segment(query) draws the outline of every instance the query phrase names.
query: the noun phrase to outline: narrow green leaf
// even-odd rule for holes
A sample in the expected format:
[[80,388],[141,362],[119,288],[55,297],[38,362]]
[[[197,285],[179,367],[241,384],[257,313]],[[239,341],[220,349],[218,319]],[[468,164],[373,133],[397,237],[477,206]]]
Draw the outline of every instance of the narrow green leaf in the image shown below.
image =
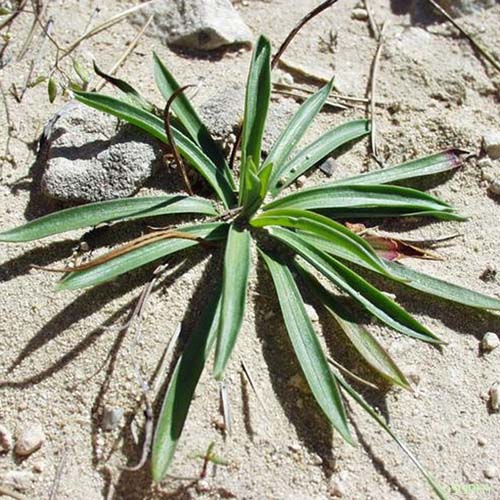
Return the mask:
[[[109,281],[120,275],[166,256],[199,244],[196,240],[170,238],[168,239],[160,240],[130,251],[94,267],[84,270],[72,272],[62,279],[56,287],[60,290],[71,290],[93,286]],[[178,230],[209,241],[217,241],[226,237],[227,225],[223,223],[207,223],[179,228]]]
[[333,79],[304,102],[289,122],[276,141],[265,160],[263,168],[269,164],[274,164],[273,170],[277,173],[271,177],[270,185],[273,187],[279,178],[279,173],[282,166],[303,136],[313,120],[321,110],[331,91],[333,86]]
[[393,274],[393,275],[407,281],[402,283],[406,286],[428,294],[452,301],[461,304],[476,308],[483,309],[500,310],[500,300],[448,282],[426,274],[422,272],[411,269],[399,263],[387,261],[387,265]]
[[112,221],[138,219],[155,216],[171,214],[201,214],[211,216],[216,216],[217,212],[210,200],[181,195],[162,196],[120,199],[93,203],[66,209],[44,216],[18,227],[0,233],[0,242],[22,242],[40,239],[48,236]]
[[377,372],[385,379],[406,389],[411,387],[405,376],[388,353],[373,335],[364,326],[360,325],[349,311],[336,300],[333,294],[328,290],[308,271],[304,265],[296,261],[296,266],[309,287],[317,297],[322,305],[332,316],[346,336],[364,360]]
[[374,268],[379,272],[383,274],[388,272],[387,268],[381,258],[378,257],[370,245],[360,237],[341,224],[321,215],[306,210],[286,209],[276,209],[264,212],[251,220],[251,225],[255,227],[263,227],[273,225],[292,228],[310,232],[328,240],[331,244],[331,248],[338,247],[338,256],[356,262],[360,259],[364,261],[365,265],[369,268]]
[[452,149],[438,153],[409,161],[399,165],[374,171],[343,179],[337,180],[328,185],[342,185],[340,184],[357,185],[382,184],[397,182],[402,180],[432,175],[454,169],[458,168],[464,161],[470,157],[470,153],[459,149]]
[[337,372],[335,375],[342,388],[372,417],[391,437],[420,471],[426,479],[440,500],[446,500],[446,496],[439,486],[411,451],[394,433],[391,429],[372,407],[370,406],[362,396],[349,385],[341,374]]
[[90,82],[90,74],[88,70],[86,68],[78,59],[74,59],[73,62],[73,67],[75,71],[83,83],[86,85]]
[[216,293],[212,294],[183,351],[177,361],[169,382],[156,427],[152,449],[152,474],[154,481],[159,482],[165,477],[172,460],[186,420],[194,393],[215,340],[218,326],[220,319],[221,302],[219,289]]
[[151,113],[155,112],[155,106],[144,97],[131,85],[124,81],[106,73],[100,69],[94,61],[94,70],[96,74],[123,92],[127,101],[132,105],[140,108]]
[[248,160],[248,167],[245,171],[245,177],[241,180],[245,185],[243,193],[244,193],[244,198],[242,201],[242,214],[248,217],[254,213],[259,207],[261,203],[262,182],[257,172],[257,168],[251,157]]
[[338,185],[324,185],[300,190],[278,199],[264,206],[263,210],[290,208],[312,210],[326,210],[333,216],[338,210],[347,217],[355,217],[358,210],[362,209],[364,214],[376,214],[379,210],[409,215],[413,213],[420,214],[442,215],[444,217],[453,216],[451,205],[420,191],[403,187],[384,185]]
[[[425,293],[471,307],[482,309],[500,310],[500,300],[448,282],[415,270],[396,262],[386,261],[385,264],[389,269],[391,274],[390,279],[398,278],[403,285]],[[310,244],[325,252],[337,255],[337,248],[333,247],[329,241],[325,239],[309,233],[304,234]],[[366,267],[363,261],[359,260],[355,264]],[[342,258],[346,257],[338,255]]]
[[[144,130],[161,141],[167,143],[163,120],[158,117],[140,108],[118,99],[98,93],[80,92],[75,92],[75,98],[86,105],[115,116],[128,122]],[[227,208],[233,205],[235,201],[235,197],[232,186],[220,170],[205,154],[197,145],[177,129],[172,128],[177,147],[184,159],[204,177],[211,186]]]
[[353,271],[334,258],[311,245],[304,236],[295,234],[289,230],[271,226],[268,230],[270,235],[284,243],[302,257],[339,288],[347,293],[381,321],[397,331],[409,336],[431,343],[442,343],[442,341],[410,315],[402,308]]
[[355,120],[339,126],[327,132],[311,144],[303,149],[297,156],[273,172],[273,178],[271,184],[271,194],[276,195],[282,188],[286,187],[312,167],[331,154],[338,148],[356,139],[366,136],[369,132],[369,121],[365,120]]
[[[234,180],[224,156],[213,140],[208,130],[184,93],[180,93],[175,99],[172,104],[172,110],[191,138],[205,153],[213,162],[223,170],[224,176],[234,190]],[[172,95],[180,86],[174,77],[160,59],[157,54],[153,52],[154,68],[154,75],[157,86],[165,100],[168,101]]]
[[[245,101],[245,108],[241,144],[241,157],[240,178],[245,180],[249,157],[253,159],[256,165],[260,165],[262,136],[263,136],[271,92],[271,70],[270,63],[271,49],[269,41],[265,37],[260,36],[257,42],[254,50],[248,77]],[[240,205],[245,199],[245,185],[242,181],[240,184]]]
[[230,226],[226,247],[224,262],[222,304],[221,318],[218,331],[216,352],[214,364],[214,377],[221,380],[233,349],[244,318],[251,259],[250,251],[251,239],[250,233],[245,229],[238,229],[234,224]]
[[348,443],[353,444],[353,440],[349,430],[346,413],[336,380],[332,374],[328,363],[307,313],[301,296],[290,270],[285,264],[259,249],[259,252],[271,274],[279,301],[285,325],[298,360],[312,393],[322,410],[333,426]]

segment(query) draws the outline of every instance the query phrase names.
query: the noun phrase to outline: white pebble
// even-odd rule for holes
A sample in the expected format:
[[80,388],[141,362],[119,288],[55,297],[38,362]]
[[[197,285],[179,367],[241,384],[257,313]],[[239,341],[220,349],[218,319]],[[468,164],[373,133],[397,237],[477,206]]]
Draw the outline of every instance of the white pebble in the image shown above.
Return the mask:
[[490,388],[489,392],[490,400],[490,404],[493,411],[498,411],[500,408],[500,382],[495,382]]
[[368,19],[368,13],[365,9],[361,8],[354,8],[351,14],[351,18],[355,20],[364,21]]
[[12,435],[8,429],[4,426],[0,424],[0,453],[7,452],[12,448],[13,442]]
[[334,497],[340,498],[345,496],[347,493],[347,483],[348,475],[346,471],[342,471],[338,476],[332,479],[330,487],[330,494]]
[[105,408],[102,421],[102,427],[104,431],[111,431],[115,429],[119,426],[124,414],[124,410],[121,408]]
[[492,179],[488,187],[488,189],[491,193],[496,195],[500,195],[500,179],[498,178],[494,179]]
[[37,423],[28,425],[22,429],[17,438],[15,449],[16,454],[23,456],[29,455],[40,448],[45,440],[45,436],[41,424]]
[[295,182],[295,183],[298,188],[302,188],[305,184],[306,178],[306,176],[300,176]]
[[312,322],[317,322],[319,321],[319,317],[315,309],[312,305],[308,304],[305,304],[305,308],[307,315]]
[[488,156],[492,159],[496,159],[500,158],[500,132],[489,132],[483,136],[483,145],[484,149]]
[[499,346],[500,344],[500,340],[498,336],[493,332],[487,332],[483,337],[481,341],[481,346],[482,350],[488,352],[493,350]]
[[489,479],[492,479],[496,477],[498,472],[496,468],[492,465],[489,465],[483,472],[484,476]]
[[294,84],[294,80],[292,76],[288,73],[284,72],[280,74],[277,81],[280,84],[291,86]]

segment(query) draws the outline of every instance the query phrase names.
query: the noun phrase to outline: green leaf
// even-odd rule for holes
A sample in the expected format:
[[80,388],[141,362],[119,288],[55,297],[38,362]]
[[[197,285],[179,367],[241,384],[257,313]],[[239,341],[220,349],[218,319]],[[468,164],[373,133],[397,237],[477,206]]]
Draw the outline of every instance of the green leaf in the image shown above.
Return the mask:
[[367,172],[353,177],[337,180],[328,185],[339,185],[343,184],[354,185],[385,184],[413,178],[427,176],[454,169],[462,165],[464,161],[470,157],[470,153],[459,149],[451,149],[446,151],[417,159],[392,167],[386,168],[371,172]]
[[[166,137],[163,121],[158,117],[140,108],[118,99],[98,93],[80,92],[75,92],[75,99],[89,106],[120,118],[144,130],[164,143],[168,142]],[[234,193],[231,185],[220,170],[205,154],[199,147],[177,129],[172,128],[176,145],[184,159],[203,176],[212,187],[227,208],[233,205],[235,201]]]
[[[184,93],[182,91],[175,99],[172,104],[172,110],[191,138],[205,153],[213,162],[223,170],[224,176],[234,190],[234,180],[224,156],[213,140],[208,130]],[[157,54],[153,52],[155,82],[165,101],[168,101],[172,95],[180,86],[174,77],[160,59]]]
[[270,235],[284,243],[301,256],[334,284],[352,297],[381,321],[392,328],[406,335],[431,343],[443,343],[432,332],[422,325],[397,304],[386,296],[365,280],[336,259],[316,248],[308,242],[306,236],[293,233],[289,230],[271,226],[268,230]]
[[250,251],[251,237],[248,230],[236,228],[233,223],[230,227],[226,247],[224,262],[222,304],[222,313],[218,331],[216,352],[214,364],[214,377],[221,380],[233,349],[244,318],[251,259]]
[[435,481],[410,450],[394,433],[391,429],[372,407],[366,402],[364,398],[347,383],[342,375],[337,372],[336,377],[342,388],[367,412],[393,439],[424,476],[440,500],[445,500],[446,496]]
[[259,252],[271,274],[279,301],[285,325],[298,360],[312,393],[322,410],[333,426],[348,443],[353,444],[353,440],[349,430],[345,410],[336,380],[332,374],[328,363],[307,313],[301,296],[290,270],[285,264],[259,249]]
[[331,248],[338,248],[338,255],[349,260],[356,262],[361,259],[368,268],[373,268],[383,274],[388,272],[387,268],[382,260],[376,254],[370,245],[360,237],[341,224],[321,215],[306,210],[286,209],[281,210],[277,209],[264,212],[251,220],[251,225],[255,227],[263,227],[272,225],[292,228],[313,233],[327,240],[331,243]]
[[[166,256],[199,244],[197,240],[170,238],[157,241],[130,251],[94,267],[87,269],[70,273],[60,281],[57,288],[61,290],[71,290],[98,285],[113,279],[120,275]],[[209,241],[217,241],[226,237],[227,225],[223,223],[208,223],[183,227],[178,230]]]
[[[385,264],[388,268],[391,274],[390,279],[398,278],[400,284],[428,294],[468,306],[480,309],[500,310],[500,300],[465,288],[409,268],[397,262],[386,261]],[[334,247],[328,240],[308,233],[306,236],[309,242],[322,251],[337,255],[338,249]],[[363,261],[357,260],[356,264],[366,267]]]
[[152,449],[152,474],[154,481],[159,482],[165,477],[182,433],[192,399],[206,362],[215,341],[218,326],[220,319],[221,301],[219,288],[216,293],[212,294],[184,349],[177,361],[169,382],[156,427]]
[[120,199],[93,203],[66,209],[44,216],[18,227],[0,233],[0,241],[7,242],[22,242],[40,239],[48,236],[86,227],[95,226],[102,223],[127,219],[129,220],[169,214],[185,214],[189,213],[216,216],[217,212],[209,200],[181,195],[162,196]]
[[84,65],[80,63],[79,59],[74,59],[73,62],[73,67],[75,71],[83,83],[86,85],[90,82],[90,75],[88,71]]
[[354,318],[352,314],[343,306],[340,303],[331,292],[324,287],[305,267],[297,261],[295,265],[299,271],[309,287],[317,297],[324,308],[330,313],[357,351],[368,364],[385,379],[406,389],[410,389],[410,384],[402,372],[388,353],[373,335]]
[[145,98],[132,86],[123,80],[117,78],[107,74],[98,67],[94,60],[94,70],[96,74],[123,92],[127,101],[133,106],[135,106],[151,113],[155,112],[155,106]]
[[277,139],[265,160],[264,167],[269,164],[273,164],[275,172],[270,181],[270,185],[274,186],[279,178],[279,173],[282,166],[303,136],[311,123],[321,110],[331,91],[333,86],[333,78],[330,82],[310,97],[303,103]]
[[48,89],[47,87],[48,92],[49,102],[52,103],[54,102],[57,96],[57,84],[56,80],[52,77],[50,77],[48,81]]
[[295,157],[280,168],[275,170],[271,184],[271,194],[276,195],[282,188],[286,187],[312,167],[331,154],[338,148],[356,139],[366,136],[369,132],[369,121],[365,120],[355,120],[339,126],[327,132],[318,139],[306,147]]
[[452,218],[456,217],[449,204],[420,191],[403,187],[383,185],[338,185],[322,185],[315,187],[303,189],[276,200],[264,206],[263,210],[290,208],[312,210],[328,210],[329,215],[335,216],[338,210],[344,217],[356,217],[357,210],[363,210],[363,215],[375,216],[379,210],[397,215],[409,215],[413,214],[438,216],[442,218]]
[[251,157],[248,160],[248,167],[245,171],[245,177],[240,181],[244,183],[244,186],[245,199],[243,203],[242,215],[248,217],[257,211],[262,201],[261,195],[263,188],[261,180],[257,172],[257,168]]
[[[240,178],[245,179],[248,166],[248,159],[252,158],[256,165],[260,164],[262,136],[263,136],[271,92],[271,70],[270,63],[271,49],[269,41],[265,37],[260,36],[255,47],[249,72],[246,91],[244,119],[243,124],[241,146],[241,157]],[[240,184],[240,205],[244,203],[246,198],[245,191],[245,185],[242,181]]]
[[445,281],[418,271],[409,268],[399,263],[387,261],[387,264],[393,275],[407,281],[402,283],[406,286],[428,294],[452,301],[461,304],[476,308],[483,309],[500,310],[500,300]]

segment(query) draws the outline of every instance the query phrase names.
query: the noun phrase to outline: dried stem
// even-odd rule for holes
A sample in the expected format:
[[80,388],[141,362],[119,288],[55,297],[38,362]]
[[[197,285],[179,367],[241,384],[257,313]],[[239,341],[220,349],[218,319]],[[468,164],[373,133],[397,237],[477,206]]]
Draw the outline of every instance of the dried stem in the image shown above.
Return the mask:
[[366,0],[364,1],[366,12],[367,10],[369,26],[374,38],[378,41],[380,38],[380,30],[378,25],[375,20],[372,9],[371,8],[371,2],[370,0]]
[[168,100],[164,110],[164,122],[166,135],[170,144],[177,168],[180,170],[181,174],[186,190],[189,195],[193,195],[193,191],[182,159],[176,146],[170,123],[170,108],[177,96],[192,85],[186,85],[175,90]]
[[389,22],[385,22],[382,27],[378,40],[378,44],[373,61],[370,83],[370,103],[369,110],[371,125],[371,146],[372,156],[379,165],[383,166],[383,161],[380,159],[377,144],[377,133],[375,119],[376,86],[377,82],[379,61],[381,56],[383,47],[385,32]]
[[56,500],[59,486],[66,462],[67,456],[65,451],[59,462],[49,496],[49,500]]
[[493,65],[496,70],[500,72],[500,64],[498,60],[479,42],[463,28],[450,16],[446,10],[441,7],[438,3],[433,0],[427,0],[430,4],[444,16],[462,35],[466,37],[475,49],[486,59]]
[[379,390],[379,387],[378,387],[374,384],[358,376],[333,359],[329,357],[327,358],[328,362],[342,372],[351,378],[355,381],[364,385],[371,388],[372,389]]

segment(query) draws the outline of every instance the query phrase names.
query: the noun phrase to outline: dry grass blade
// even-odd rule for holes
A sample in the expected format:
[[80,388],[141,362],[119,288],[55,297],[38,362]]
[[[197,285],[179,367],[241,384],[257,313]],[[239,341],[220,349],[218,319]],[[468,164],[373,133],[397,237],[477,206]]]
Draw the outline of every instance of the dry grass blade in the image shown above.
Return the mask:
[[376,390],[380,390],[380,388],[374,384],[360,377],[330,357],[327,357],[328,362],[335,367],[345,374],[353,380],[370,388]]
[[496,70],[500,72],[500,64],[498,60],[492,55],[488,49],[487,49],[471,35],[454,20],[443,7],[440,6],[436,1],[432,0],[427,0],[430,4],[444,16],[461,34],[467,38],[474,48],[488,60],[492,64]]
[[[126,49],[118,59],[108,73],[110,75],[114,75],[114,74],[136,47],[139,41],[151,23],[154,17],[155,16],[151,15],[141,29],[134,38],[128,45]],[[100,84],[96,88],[97,92],[101,90],[106,84],[106,80],[102,80]]]
[[369,0],[365,0],[364,2],[366,11],[367,11],[368,16],[368,20],[370,28],[374,37],[377,42],[380,38],[380,30],[378,25],[375,20],[372,9],[371,8],[371,1]]
[[203,241],[198,237],[185,232],[170,230],[165,230],[163,231],[156,231],[139,237],[97,258],[85,263],[73,267],[51,268],[41,266],[33,265],[30,267],[37,269],[53,272],[67,273],[70,272],[86,270],[92,268],[131,251],[160,240],[173,238],[193,240],[194,241]]
[[168,100],[164,110],[164,120],[165,130],[175,161],[177,167],[180,171],[186,190],[189,195],[194,195],[182,158],[177,148],[170,122],[170,109],[176,97],[188,88],[192,87],[192,85],[186,85],[177,89],[176,89]]
[[22,13],[26,5],[27,1],[28,0],[22,0],[19,5],[17,9],[2,23],[0,25],[0,30],[1,30],[7,26],[8,26]]
[[377,82],[379,63],[383,48],[385,33],[389,22],[385,22],[382,27],[378,40],[378,44],[373,61],[370,83],[370,112],[369,110],[371,125],[371,148],[373,157],[379,165],[383,166],[383,163],[379,155],[377,143],[377,133],[375,121],[376,84]]

